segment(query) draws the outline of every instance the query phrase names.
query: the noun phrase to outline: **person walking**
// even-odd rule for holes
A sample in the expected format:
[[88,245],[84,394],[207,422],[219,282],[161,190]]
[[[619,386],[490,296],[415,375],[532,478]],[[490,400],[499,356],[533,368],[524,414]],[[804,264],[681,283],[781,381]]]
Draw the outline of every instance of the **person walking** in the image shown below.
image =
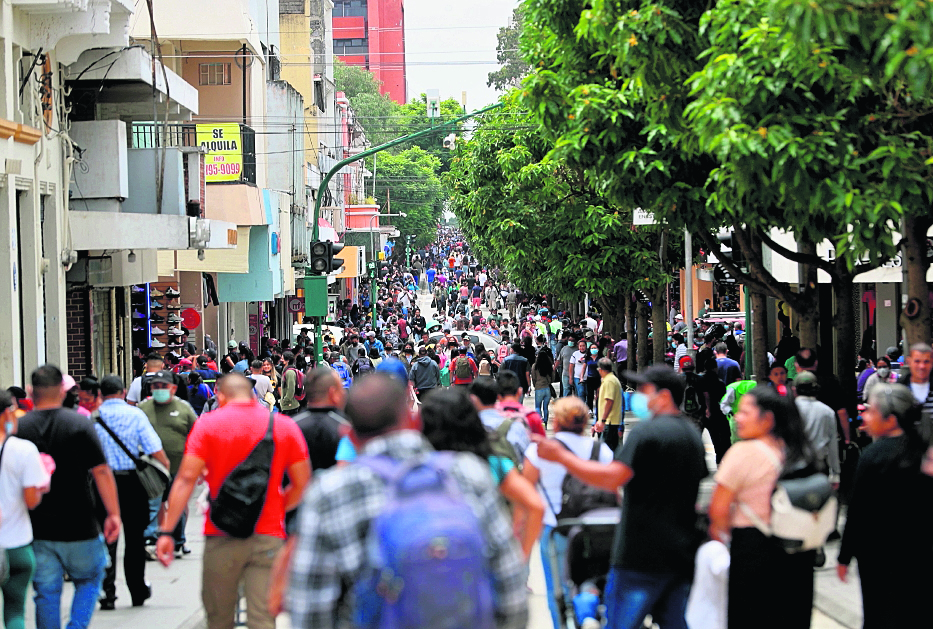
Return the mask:
[[[801,419],[793,402],[768,386],[758,386],[742,396],[735,418],[740,442],[732,445],[724,456],[715,476],[716,483],[709,509],[711,538],[725,542],[731,539],[730,550],[731,559],[728,592],[728,624],[731,629],[809,627],[812,613],[814,585],[813,578],[815,550],[790,554],[759,530],[744,510],[751,510],[762,522],[769,523],[771,518],[771,496],[782,469],[790,466],[803,468],[812,465],[812,454]],[[781,591],[781,605],[774,605],[774,593]]]
[[279,401],[279,407],[282,414],[293,417],[300,412],[303,398],[302,380],[303,376],[301,372],[295,365],[295,355],[290,351],[285,351],[282,357],[285,364],[281,380],[281,398]]
[[[200,418],[189,436],[181,463],[170,493],[157,544],[157,559],[168,568],[175,557],[172,534],[198,480],[204,473],[211,499],[216,499],[223,481],[241,463],[264,437],[272,419],[274,448],[264,505],[252,535],[244,539],[228,536],[215,525],[208,514],[204,524],[205,544],[202,571],[202,598],[207,618],[207,629],[228,629],[233,626],[241,587],[246,600],[247,625],[252,629],[274,629],[275,621],[267,606],[267,595],[273,561],[285,538],[284,514],[297,505],[311,474],[307,444],[293,419],[269,411],[255,399],[250,382],[240,374],[229,374],[218,383],[217,392],[220,408]],[[283,488],[283,479],[287,471],[289,484]]]
[[[367,567],[367,532],[389,499],[385,480],[366,465],[357,462],[330,472],[326,478],[313,484],[300,504],[298,532],[289,540],[287,551],[291,553],[288,603],[292,627],[333,629],[337,619],[357,610],[347,608],[354,598],[341,595],[344,584],[358,583]],[[494,486],[488,463],[464,451],[455,455],[449,468],[449,477],[462,494],[475,516],[486,552],[488,576],[492,587],[495,624],[499,629],[520,629],[526,626],[528,609],[527,572],[520,549]],[[404,463],[423,461],[431,457],[433,449],[412,420],[404,381],[387,374],[378,373],[361,381],[349,391],[346,412],[364,456]],[[449,606],[450,597],[463,596],[460,590],[437,592],[443,598],[435,604]],[[456,622],[456,618],[451,618],[451,626],[465,626]]]
[[[134,608],[141,605],[152,596],[151,585],[144,580],[146,559],[144,533],[149,521],[149,499],[137,475],[136,462],[124,450],[147,453],[166,466],[171,466],[161,441],[145,413],[124,401],[125,387],[121,377],[109,374],[100,381],[103,403],[91,417],[110,466],[115,476],[121,515],[124,523],[124,575]],[[117,541],[107,542],[110,559],[102,586],[103,593],[100,604],[102,610],[114,610],[116,599],[116,575]],[[173,383],[172,373],[165,371],[150,374],[149,383],[151,387]],[[99,512],[98,516],[102,521],[106,514]]]
[[862,452],[856,472],[838,559],[837,573],[842,581],[847,581],[851,559],[857,559],[863,606],[864,629],[913,626],[928,613],[928,597],[933,585],[933,573],[915,568],[933,563],[933,551],[929,543],[929,523],[933,514],[933,479],[919,472],[925,446],[916,429],[921,407],[908,387],[898,384],[878,383],[868,397],[868,406],[862,416],[865,429],[876,440]]
[[551,383],[554,375],[553,358],[549,349],[542,349],[537,355],[531,371],[531,378],[535,393],[535,409],[541,417],[543,424],[546,430],[549,416],[549,406],[551,399]]
[[17,425],[15,400],[7,390],[0,390],[0,472],[0,548],[4,548],[9,574],[2,586],[4,627],[8,629],[25,629],[25,606],[27,591],[36,569],[36,560],[32,545],[33,531],[29,516],[29,510],[34,509],[41,501],[44,492],[49,490],[50,475],[45,467],[35,444],[15,436]]
[[614,453],[622,439],[624,428],[624,414],[625,410],[622,392],[621,383],[612,371],[612,360],[606,357],[599,359],[597,365],[601,380],[598,392],[595,409],[597,419],[595,427],[596,431],[602,434],[603,440]]
[[420,347],[418,351],[418,357],[413,363],[409,372],[409,378],[419,398],[420,399],[429,392],[441,386],[441,381],[440,370],[437,363],[428,356],[428,352],[426,347]]
[[612,492],[624,487],[621,517],[614,541],[604,599],[610,629],[638,629],[648,614],[662,628],[685,629],[684,613],[694,570],[694,558],[701,539],[696,532],[696,502],[700,481],[708,474],[703,443],[693,423],[679,412],[685,390],[683,378],[666,365],[656,365],[640,373],[625,372],[625,377],[639,386],[632,399],[632,412],[640,420],[609,464],[579,458],[552,439],[537,442],[537,453],[540,458],[558,463],[583,482]]
[[[49,491],[38,506],[29,513],[34,535],[33,548],[36,558],[36,571],[33,580],[35,595],[37,629],[59,629],[61,625],[61,599],[64,572],[70,575],[75,586],[68,629],[84,629],[89,625],[96,606],[108,559],[105,543],[116,542],[121,528],[120,508],[116,483],[93,425],[87,418],[61,405],[65,397],[62,372],[54,365],[43,365],[30,374],[34,409],[19,420],[17,435],[36,445],[40,453],[48,454],[55,462]],[[102,539],[88,477],[89,472],[106,511]]]

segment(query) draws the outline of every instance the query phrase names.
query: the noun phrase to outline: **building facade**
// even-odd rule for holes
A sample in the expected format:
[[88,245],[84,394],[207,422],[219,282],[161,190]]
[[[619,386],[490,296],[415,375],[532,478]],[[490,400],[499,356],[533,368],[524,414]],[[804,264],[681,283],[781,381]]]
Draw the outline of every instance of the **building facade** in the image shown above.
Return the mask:
[[347,64],[362,66],[371,71],[382,84],[380,90],[400,105],[407,102],[407,81],[406,77],[404,9],[403,0],[335,0],[333,12],[334,34],[334,54]]

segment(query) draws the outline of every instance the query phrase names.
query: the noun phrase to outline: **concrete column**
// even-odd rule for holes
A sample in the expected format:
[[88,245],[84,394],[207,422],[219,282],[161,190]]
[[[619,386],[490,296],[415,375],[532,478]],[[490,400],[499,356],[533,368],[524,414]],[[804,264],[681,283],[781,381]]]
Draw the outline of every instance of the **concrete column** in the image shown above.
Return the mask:
[[33,188],[21,194],[19,209],[20,263],[22,267],[20,273],[21,280],[23,369],[26,374],[30,373],[37,367],[46,362],[45,341],[45,316],[43,300],[44,286],[44,275],[42,269],[42,237],[39,216],[39,208],[40,198],[36,189],[38,182],[33,179]]
[[16,221],[17,190],[13,187],[13,178],[7,175],[5,187],[0,188],[0,243],[7,243],[0,247],[0,268],[5,270],[0,275],[0,300],[7,305],[6,316],[0,316],[0,354],[3,358],[0,362],[0,381],[11,384],[24,385],[24,377],[22,363],[20,317],[20,292],[21,284],[18,257],[18,231]]
[[886,349],[891,346],[896,346],[899,338],[898,331],[898,317],[901,310],[897,294],[898,285],[894,283],[877,283],[876,288],[876,310],[875,319],[876,341],[876,353],[879,357],[884,354]]
[[49,260],[48,269],[44,277],[46,341],[46,360],[51,363],[65,367],[68,361],[67,330],[67,319],[66,271],[61,262],[61,253],[64,249],[64,213],[66,209],[62,207],[62,198],[60,194],[46,196],[45,217],[43,231],[45,246],[45,257]]

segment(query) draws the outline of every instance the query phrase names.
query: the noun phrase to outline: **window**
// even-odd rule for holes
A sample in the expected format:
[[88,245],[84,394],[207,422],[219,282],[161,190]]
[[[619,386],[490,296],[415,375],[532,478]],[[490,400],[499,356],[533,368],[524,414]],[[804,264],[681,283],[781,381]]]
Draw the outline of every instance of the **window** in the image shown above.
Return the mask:
[[334,4],[333,17],[367,17],[367,4],[366,0],[336,0]]
[[229,85],[231,82],[231,63],[201,63],[199,66],[200,75],[199,85]]
[[341,55],[363,55],[368,54],[368,39],[354,38],[356,39],[334,39],[334,54]]

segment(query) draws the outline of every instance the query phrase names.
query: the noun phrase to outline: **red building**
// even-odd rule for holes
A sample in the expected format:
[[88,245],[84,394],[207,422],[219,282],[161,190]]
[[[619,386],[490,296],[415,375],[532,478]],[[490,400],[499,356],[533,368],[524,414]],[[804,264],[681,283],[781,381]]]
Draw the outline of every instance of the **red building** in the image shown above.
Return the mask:
[[378,80],[382,82],[381,92],[400,104],[407,102],[403,0],[334,0],[333,19],[334,43],[334,54],[347,64],[363,66],[373,73]]

